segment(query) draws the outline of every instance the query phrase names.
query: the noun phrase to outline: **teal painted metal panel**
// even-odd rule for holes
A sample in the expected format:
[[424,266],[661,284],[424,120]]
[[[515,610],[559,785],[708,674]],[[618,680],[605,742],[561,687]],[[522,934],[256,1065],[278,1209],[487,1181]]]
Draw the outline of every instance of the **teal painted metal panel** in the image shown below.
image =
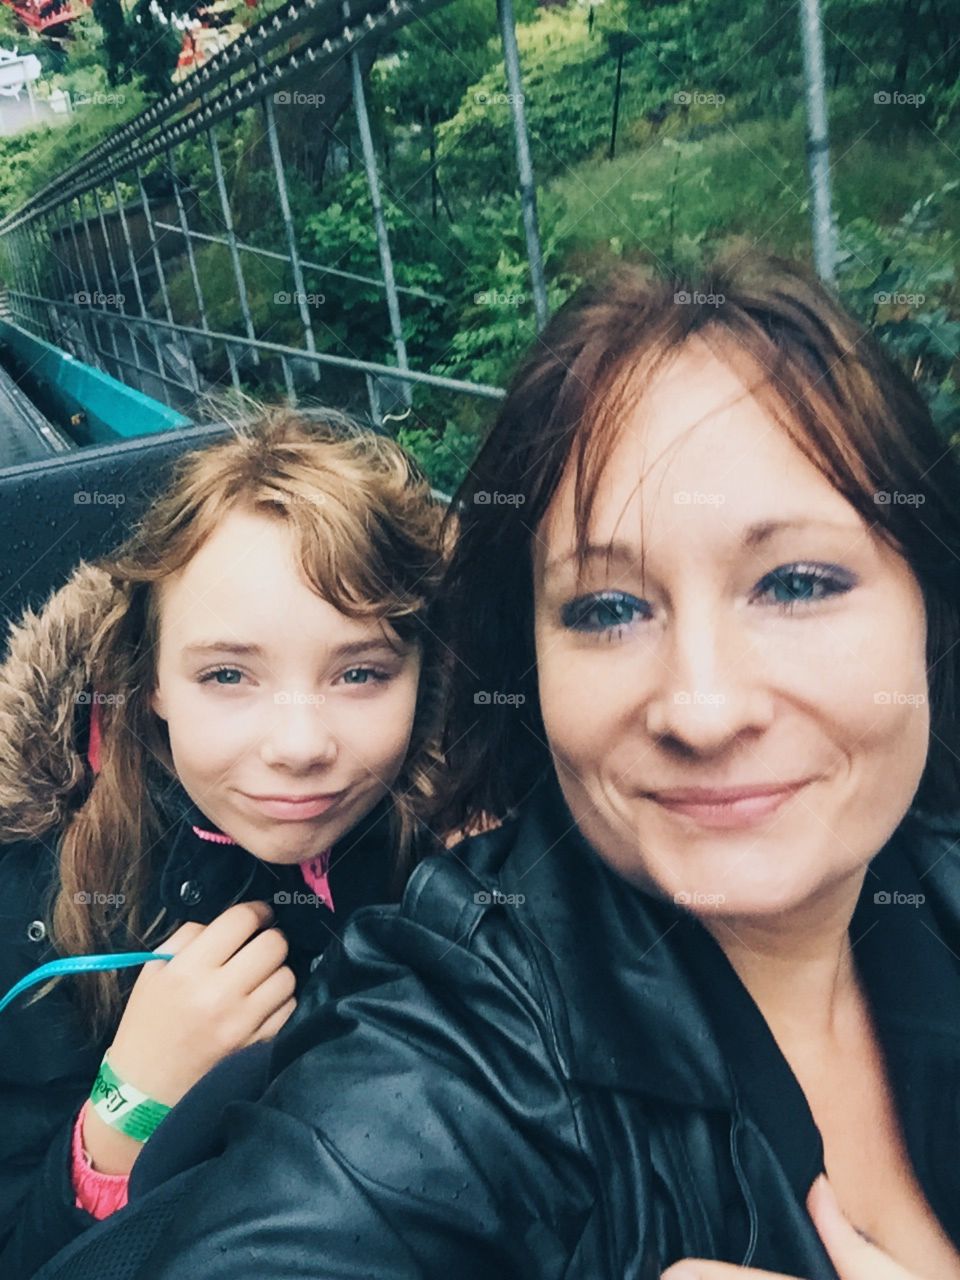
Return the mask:
[[69,430],[79,444],[102,444],[192,425],[189,418],[115,379],[8,321],[0,321],[0,346],[9,350],[28,384],[32,382],[40,405],[51,419],[66,425],[74,415],[82,415],[82,420]]

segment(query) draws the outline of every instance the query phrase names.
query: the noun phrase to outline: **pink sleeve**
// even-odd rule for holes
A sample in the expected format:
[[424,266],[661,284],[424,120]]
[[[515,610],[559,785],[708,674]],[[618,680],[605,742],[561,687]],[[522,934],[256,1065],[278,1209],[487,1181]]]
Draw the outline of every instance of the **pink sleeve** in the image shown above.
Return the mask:
[[100,1221],[127,1204],[128,1175],[111,1175],[95,1171],[83,1146],[82,1135],[83,1122],[89,1102],[89,1098],[80,1110],[73,1131],[71,1173],[73,1187],[76,1194],[75,1206],[86,1211]]

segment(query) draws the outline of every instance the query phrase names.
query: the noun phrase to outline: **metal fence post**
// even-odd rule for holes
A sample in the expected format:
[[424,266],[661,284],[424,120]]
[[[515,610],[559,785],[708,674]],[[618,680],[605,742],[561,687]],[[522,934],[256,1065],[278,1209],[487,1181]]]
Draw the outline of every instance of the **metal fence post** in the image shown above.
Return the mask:
[[[106,291],[103,287],[103,282],[97,261],[87,216],[82,197],[78,194],[77,199],[78,207],[83,225],[91,266],[98,293],[100,295],[102,308],[106,311]],[[107,328],[115,362],[119,355],[114,327],[112,323],[108,323]],[[95,328],[95,332],[100,339],[100,332]]]
[[[350,54],[354,106],[359,130],[368,186],[370,192],[380,258],[387,298],[388,312],[398,366],[402,371],[409,368],[396,287],[392,255],[383,210],[377,166],[358,57],[354,48]],[[412,391],[409,383],[404,381],[401,385],[401,399],[408,408],[412,402]],[[349,1],[344,0],[343,11],[345,18],[350,16]]]
[[[208,143],[210,148],[223,219],[229,245],[229,250],[243,318],[248,338],[254,343],[256,340],[242,268],[224,176],[221,155],[216,135],[215,127],[211,125],[207,130]],[[256,345],[249,348],[253,364],[259,367],[260,359]]]
[[[172,148],[166,151],[167,166],[173,179],[174,192],[180,226],[184,239],[189,268],[199,316],[200,328],[206,332],[210,332],[205,302],[193,247],[192,233],[189,224],[185,206],[182,198],[180,181],[176,166],[175,158]],[[234,355],[231,347],[226,343],[225,351],[230,371],[232,383],[236,391],[242,390]]]
[[[114,284],[115,296],[120,313],[125,315],[124,296],[121,286],[112,244],[108,231],[104,212],[98,190],[94,186],[93,194],[110,271]],[[139,361],[139,344],[135,333],[129,333],[128,337],[134,365],[137,370],[142,376],[145,372]],[[120,361],[119,348],[116,343],[118,361]]]
[[497,0],[498,17],[500,25],[511,112],[515,136],[521,205],[531,279],[535,314],[538,332],[544,328],[548,319],[548,303],[538,222],[536,192],[523,99],[521,74],[512,0]]
[[[118,211],[120,223],[130,265],[131,274],[140,314],[144,319],[149,317],[141,285],[138,268],[138,261],[135,257],[124,206],[116,176],[112,176],[112,187]],[[165,369],[159,343],[153,330],[148,328],[151,343],[153,347],[162,394],[171,404],[164,379]],[[135,332],[134,341],[138,340]]]
[[277,188],[279,204],[286,237],[300,317],[304,332],[304,339],[307,350],[313,353],[316,349],[307,300],[301,261],[299,255],[280,148],[277,133],[274,104],[269,94],[264,94],[263,103],[267,134]]
[[[174,322],[169,293],[161,255],[159,249],[153,217],[143,179],[141,167],[137,164],[135,169],[149,240],[165,314],[168,323],[173,326]],[[187,366],[188,374],[196,392],[200,392],[200,384],[198,374],[189,351],[184,342],[181,346]]]
[[812,198],[813,243],[815,264],[818,275],[828,284],[835,283],[836,267],[836,229],[833,217],[829,157],[828,116],[825,91],[822,23],[819,0],[801,0],[801,27],[807,122],[807,155]]

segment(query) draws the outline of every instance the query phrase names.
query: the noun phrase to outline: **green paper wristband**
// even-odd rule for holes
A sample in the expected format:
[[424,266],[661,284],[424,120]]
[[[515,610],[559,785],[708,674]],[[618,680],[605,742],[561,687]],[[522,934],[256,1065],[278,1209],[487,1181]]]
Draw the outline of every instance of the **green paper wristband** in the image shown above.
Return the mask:
[[101,1064],[90,1094],[92,1107],[106,1124],[140,1142],[146,1142],[169,1111],[170,1107],[153,1099],[117,1076],[105,1055]]

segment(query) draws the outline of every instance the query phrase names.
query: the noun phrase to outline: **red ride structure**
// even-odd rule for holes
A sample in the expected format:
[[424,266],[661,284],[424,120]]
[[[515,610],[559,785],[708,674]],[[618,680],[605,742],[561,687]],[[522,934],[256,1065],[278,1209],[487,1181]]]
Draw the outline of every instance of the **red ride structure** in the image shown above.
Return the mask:
[[24,24],[35,30],[40,31],[67,23],[81,16],[89,7],[91,0],[2,0],[8,5]]

